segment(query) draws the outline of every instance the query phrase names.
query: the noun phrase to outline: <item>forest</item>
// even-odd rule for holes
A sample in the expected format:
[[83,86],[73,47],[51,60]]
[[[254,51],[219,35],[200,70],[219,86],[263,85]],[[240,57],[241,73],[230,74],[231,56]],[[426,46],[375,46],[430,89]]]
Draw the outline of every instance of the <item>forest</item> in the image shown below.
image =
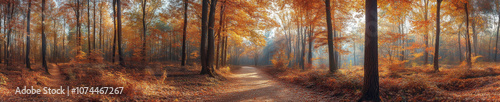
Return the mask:
[[219,102],[250,101],[357,101],[361,102],[400,101],[500,101],[500,52],[498,42],[500,27],[500,0],[0,0],[0,101],[170,101],[215,101]]

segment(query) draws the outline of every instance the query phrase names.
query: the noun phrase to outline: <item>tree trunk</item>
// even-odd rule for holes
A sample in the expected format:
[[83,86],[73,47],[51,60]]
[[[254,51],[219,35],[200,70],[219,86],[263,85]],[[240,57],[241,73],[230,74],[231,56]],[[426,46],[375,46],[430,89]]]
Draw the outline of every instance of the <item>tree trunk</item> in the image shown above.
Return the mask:
[[122,52],[121,44],[122,42],[121,43],[122,38],[121,38],[122,33],[122,29],[121,14],[121,5],[120,0],[117,0],[116,5],[117,3],[117,32],[118,30],[117,40],[118,52],[119,62],[122,67],[126,66],[125,65],[125,64]]
[[187,21],[188,15],[187,17],[188,9],[188,0],[184,0],[184,19],[183,32],[182,51],[181,62],[181,66],[185,66],[186,62],[186,56],[187,58],[186,51],[186,37],[187,31],[188,19]]
[[[90,0],[88,0],[87,4],[88,3],[87,7],[88,5],[87,11],[88,9],[87,15],[88,15],[87,17],[88,21],[87,26],[88,30],[87,33],[87,37],[88,47],[87,45],[88,49],[88,54],[89,54],[93,53],[91,51],[91,45],[90,40],[91,42],[90,33],[90,24],[91,26],[90,19]],[[91,58],[89,57],[88,57],[89,59]]]
[[459,30],[458,37],[458,43],[459,47],[458,45],[459,55],[459,64],[462,60],[462,56],[461,45],[461,37],[460,32]]
[[117,34],[116,19],[116,7],[115,9],[116,4],[116,0],[113,0],[113,22],[114,32],[113,37],[112,52],[112,63],[116,62],[115,61],[116,49],[116,41],[117,43],[116,39],[117,40],[116,38]]
[[436,25],[436,40],[435,47],[434,62],[434,68],[435,72],[438,72],[439,70],[439,62],[438,64],[439,58],[438,59],[439,55],[439,44],[440,28],[440,7],[442,0],[437,0],[437,11],[436,16],[437,14],[436,22],[437,20]]
[[51,74],[48,71],[47,63],[46,58],[46,47],[47,49],[46,42],[46,36],[44,30],[45,26],[44,28],[44,18],[45,18],[44,14],[45,4],[45,0],[42,0],[42,22],[41,20],[42,24],[42,65],[45,69],[46,73]]
[[142,53],[143,56],[142,61],[145,62],[146,58],[146,34],[147,30],[145,18],[146,16],[146,9],[145,11],[147,0],[144,0],[143,3],[142,7],[143,15],[142,22],[143,20],[143,40],[142,38],[143,42]]
[[102,6],[100,6],[99,13],[100,14],[99,17],[99,49],[103,50],[102,45],[103,41],[102,34]]
[[[333,29],[331,19],[330,1],[331,0],[325,0],[326,10],[326,16],[328,32],[328,37],[327,35],[328,43],[328,47],[329,63],[329,71],[330,73],[334,73],[337,72],[336,62],[334,58],[333,40]],[[375,16],[376,18],[376,15]]]
[[212,77],[216,76],[215,75],[213,63],[214,59],[214,50],[215,52],[214,46],[215,42],[214,41],[214,21],[215,23],[214,17],[216,10],[217,0],[212,0],[211,3],[210,8],[209,19],[208,36],[207,57],[206,61],[208,69],[208,74]]
[[31,4],[31,0],[29,0],[28,8],[27,17],[27,29],[26,44],[26,55],[25,59],[26,67],[31,70],[31,66],[29,57],[30,51],[30,18]]
[[472,68],[471,57],[471,45],[470,41],[469,28],[469,15],[468,10],[467,3],[465,3],[466,19],[467,23],[466,24],[467,26],[466,27],[467,31],[466,29],[467,44],[468,45],[467,48],[468,52],[467,50],[468,53],[467,54],[467,60],[466,58],[467,62],[467,66],[469,69]]
[[96,32],[95,34],[96,30],[96,14],[95,9],[96,11],[96,5],[95,0],[93,0],[93,8],[94,6],[93,11],[93,38],[92,36],[93,41],[92,44],[93,42],[92,46],[93,44],[93,49],[96,49],[96,45],[95,47],[96,43],[95,44],[96,40]]
[[[429,40],[428,26],[425,26],[425,32],[424,39],[425,43],[424,54],[424,65],[427,65],[428,63],[428,59],[429,55],[427,50],[429,43],[428,38]],[[428,19],[428,6],[429,0],[424,0],[425,4],[425,21],[429,20]]]
[[209,0],[202,0],[202,16],[201,35],[200,49],[201,61],[202,69],[200,74],[209,74],[209,70],[210,71],[207,67],[206,59],[207,55],[206,46],[206,42],[208,30],[207,31],[208,24],[207,26],[208,21],[207,17],[208,11],[208,4]]
[[377,0],[365,0],[365,23],[366,21],[365,30],[365,55],[364,72],[363,85],[362,92],[362,96],[359,100],[359,102],[364,101],[377,101],[375,102],[381,101],[380,97],[379,96],[379,84],[378,63],[378,50],[377,25]]
[[311,23],[310,27],[311,28],[309,34],[309,49],[308,56],[308,60],[307,64],[308,62],[308,67],[311,67],[313,63],[312,61],[313,55],[313,47],[314,35],[313,30],[314,32],[314,27],[311,26],[312,25]]

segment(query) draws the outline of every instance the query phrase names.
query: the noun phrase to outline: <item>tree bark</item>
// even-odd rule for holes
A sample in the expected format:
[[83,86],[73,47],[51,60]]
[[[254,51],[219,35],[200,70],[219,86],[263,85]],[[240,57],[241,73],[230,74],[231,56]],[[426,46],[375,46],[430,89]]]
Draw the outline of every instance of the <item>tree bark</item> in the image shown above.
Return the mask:
[[31,4],[31,0],[29,0],[28,8],[27,17],[27,29],[26,44],[26,55],[25,59],[26,67],[31,70],[31,66],[29,57],[30,51],[30,18]]
[[365,0],[365,23],[366,21],[365,30],[365,55],[364,72],[363,85],[362,92],[362,96],[359,100],[359,102],[364,101],[377,101],[375,102],[381,101],[380,97],[379,96],[379,84],[378,63],[378,49],[377,26],[378,28],[377,19],[377,0]]
[[45,26],[44,25],[44,18],[45,18],[44,14],[45,4],[45,0],[42,0],[42,22],[41,20],[42,24],[42,66],[44,67],[47,74],[51,74],[48,71],[47,63],[46,58],[46,47],[47,49],[46,42],[46,36],[44,30]]
[[208,30],[207,31],[208,24],[207,26],[208,6],[209,6],[208,4],[209,0],[202,0],[202,16],[201,35],[200,49],[201,61],[202,69],[200,74],[209,74],[209,69],[207,67],[206,59],[207,55],[206,46],[206,42]]
[[467,31],[466,29],[467,44],[468,45],[467,48],[468,51],[467,56],[467,66],[469,69],[472,68],[471,57],[471,45],[469,31],[469,16],[468,9],[468,5],[466,2],[465,4],[466,20],[467,21],[466,25],[467,25],[466,27]]
[[116,13],[117,15],[116,11],[116,7],[115,9],[116,4],[116,0],[113,0],[113,22],[114,32],[113,37],[112,52],[112,63],[114,63],[116,58],[115,59],[116,51],[116,41],[117,43],[116,39],[117,40],[116,38],[117,34],[116,19]]
[[326,10],[326,15],[327,25],[328,33],[327,31],[328,37],[327,35],[328,43],[328,47],[329,63],[329,71],[330,73],[334,73],[337,72],[336,62],[334,58],[333,40],[333,29],[331,19],[330,1],[331,0],[325,0]]
[[121,12],[121,5],[120,0],[117,0],[116,5],[117,3],[117,29],[118,33],[117,38],[118,53],[119,61],[120,64],[123,68],[125,65],[124,59],[123,57],[121,43],[122,43],[121,40],[122,31]]
[[142,61],[145,62],[146,58],[146,36],[147,28],[145,19],[146,15],[146,9],[145,11],[147,0],[144,0],[143,3],[142,7],[143,15],[142,22],[143,20],[143,40],[142,38],[143,42],[142,53],[143,56]]
[[[427,50],[429,43],[428,38],[429,40],[428,26],[425,26],[425,32],[424,39],[425,43],[424,54],[424,65],[427,65],[428,63],[428,59],[429,55]],[[429,20],[428,19],[428,6],[429,0],[424,0],[425,4],[425,21]]]
[[185,66],[186,62],[186,56],[187,58],[186,51],[186,37],[187,31],[188,19],[187,21],[188,15],[187,17],[188,9],[188,0],[184,0],[184,19],[183,32],[182,47],[181,63],[181,66]]
[[[87,25],[88,30],[87,33],[87,37],[88,47],[87,45],[88,49],[88,54],[91,54],[92,53],[91,49],[91,45],[90,40],[91,42],[90,33],[90,24],[91,26],[90,19],[90,0],[86,0],[88,1],[87,4],[88,2],[87,7],[88,5],[87,10],[88,10],[87,15],[88,22]],[[89,59],[91,58],[89,57],[88,57]]]
[[437,14],[436,23],[436,40],[435,47],[434,62],[434,68],[435,72],[439,72],[439,62],[438,64],[439,60],[439,44],[440,28],[440,7],[442,0],[437,0],[437,11],[436,16]]
[[216,76],[215,75],[213,63],[214,61],[214,50],[215,52],[214,46],[215,42],[214,41],[214,21],[215,23],[214,17],[216,10],[217,0],[212,0],[211,3],[210,8],[209,19],[208,36],[207,56],[207,60],[206,61],[209,73],[208,74],[212,77]]

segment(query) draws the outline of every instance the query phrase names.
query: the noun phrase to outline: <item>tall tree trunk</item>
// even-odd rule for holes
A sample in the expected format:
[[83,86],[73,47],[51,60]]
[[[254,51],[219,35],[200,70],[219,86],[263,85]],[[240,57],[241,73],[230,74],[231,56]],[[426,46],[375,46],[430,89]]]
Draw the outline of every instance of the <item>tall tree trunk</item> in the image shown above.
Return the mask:
[[42,0],[42,22],[41,20],[42,24],[42,66],[44,67],[47,74],[51,74],[48,71],[47,63],[46,58],[46,47],[47,49],[46,42],[46,36],[44,30],[45,26],[44,28],[44,18],[45,18],[44,14],[45,4],[45,0]]
[[120,0],[117,0],[116,5],[117,3],[117,32],[118,30],[117,40],[118,52],[119,62],[122,67],[126,66],[125,65],[124,59],[123,57],[121,43],[122,45],[122,37],[121,39],[122,35],[122,29],[121,14],[121,5]]
[[471,57],[471,45],[470,41],[469,28],[469,19],[468,6],[467,8],[468,4],[466,2],[465,4],[466,20],[467,21],[466,25],[467,25],[466,27],[467,31],[466,29],[467,44],[468,45],[467,48],[468,51],[467,56],[467,60],[466,58],[467,62],[467,66],[469,69],[472,68]]
[[27,17],[27,29],[26,44],[26,55],[25,59],[26,67],[31,70],[30,57],[29,59],[30,49],[30,18],[31,4],[31,0],[29,0],[28,8]]
[[99,49],[103,50],[102,45],[103,41],[102,34],[102,6],[100,6],[99,9],[99,15],[100,13],[99,18],[99,40],[100,38],[99,43]]
[[[56,62],[58,52],[57,51],[57,34],[56,30],[54,30],[54,33],[53,38],[54,36],[53,41],[53,51],[51,51],[52,53],[52,58],[53,56],[52,61],[56,63],[57,66],[57,60]],[[53,28],[55,29],[56,27],[56,21],[57,20],[53,19]]]
[[77,14],[76,12],[77,24],[77,30],[78,32],[76,37],[77,43],[77,56],[80,55],[81,47],[81,32],[80,17],[81,13],[79,12],[81,12],[80,9],[80,0],[77,0],[77,8],[76,10]]
[[201,36],[200,49],[201,61],[202,69],[200,74],[209,74],[209,70],[210,71],[207,67],[206,59],[207,55],[206,46],[206,42],[208,30],[207,31],[208,24],[207,26],[208,21],[207,17],[208,11],[208,6],[209,0],[202,0],[202,17],[201,22],[202,20],[201,31]]
[[188,15],[187,17],[188,9],[188,0],[184,0],[184,23],[183,28],[182,49],[181,64],[181,66],[185,66],[186,62],[186,56],[187,58],[186,51],[186,37],[187,31],[188,19],[187,21]]
[[436,23],[436,40],[435,47],[434,62],[434,68],[435,72],[438,72],[439,70],[439,62],[438,64],[439,58],[438,59],[439,55],[439,44],[440,28],[440,7],[442,0],[437,0],[437,11],[436,16],[437,14]]
[[[91,42],[90,33],[90,24],[91,26],[90,19],[90,0],[86,0],[88,1],[87,4],[88,2],[87,7],[88,5],[87,10],[88,10],[87,15],[88,22],[87,25],[88,30],[87,33],[87,40],[88,44],[87,42],[88,46],[87,45],[88,49],[88,54],[91,54],[91,45],[90,40]],[[89,57],[88,57],[89,59],[91,58]]]
[[312,51],[313,53],[314,34],[314,26],[313,28],[312,24],[310,24],[309,40],[309,49],[308,56],[308,60],[307,64],[308,62],[308,67],[312,66],[313,61],[312,63],[313,54]]
[[333,29],[331,19],[330,2],[330,0],[325,0],[326,10],[327,29],[328,31],[327,30],[328,47],[329,63],[329,71],[330,73],[334,73],[337,72],[336,62],[334,58],[333,40]]
[[93,38],[92,36],[93,40],[93,49],[96,49],[96,45],[95,47],[96,43],[96,10],[95,12],[96,8],[96,4],[95,0],[93,0]]
[[208,39],[207,44],[208,42],[207,51],[207,57],[206,61],[209,73],[208,74],[212,77],[216,76],[215,75],[213,63],[214,59],[214,50],[215,52],[214,46],[215,42],[214,41],[214,21],[215,23],[214,17],[216,10],[217,0],[212,0],[211,3],[210,8],[209,19],[208,26],[209,24],[208,31]]
[[373,101],[377,102],[381,100],[379,96],[379,84],[378,63],[378,50],[377,25],[378,27],[377,20],[377,0],[365,0],[365,24],[366,22],[365,29],[365,55],[364,72],[363,85],[362,92],[362,96],[359,100],[360,102],[363,101]]
[[146,9],[145,11],[147,0],[144,0],[143,3],[142,7],[143,15],[142,22],[143,20],[143,37],[142,41],[143,40],[142,55],[143,59],[142,57],[142,60],[144,63],[146,59],[146,37],[147,27],[145,19],[146,15]]
[[462,56],[461,45],[461,35],[459,30],[458,37],[458,43],[459,47],[458,45],[459,55],[459,64],[462,60]]
[[[425,26],[425,32],[424,39],[425,43],[424,54],[424,65],[427,65],[428,64],[428,60],[429,56],[427,48],[430,46],[428,46],[429,44],[428,38],[429,40],[428,26]],[[429,20],[428,19],[428,6],[429,0],[424,0],[425,4],[425,21]]]
[[220,62],[221,55],[222,57],[220,50],[221,52],[223,41],[225,41],[221,39],[223,39],[222,36],[221,32],[223,28],[224,20],[224,16],[223,18],[225,8],[224,3],[225,3],[224,1],[220,8],[220,13],[219,28],[217,32],[217,38],[218,36],[217,41],[218,41],[217,45],[216,58],[215,56],[216,60],[215,59],[216,63],[216,67],[214,67],[218,69],[221,61]]
[[114,63],[116,58],[115,59],[116,51],[116,41],[117,43],[116,39],[117,40],[116,36],[117,38],[117,28],[116,23],[117,25],[116,18],[116,13],[117,15],[116,11],[116,7],[115,9],[116,4],[116,0],[113,0],[113,15],[114,13],[113,18],[113,23],[114,31],[113,38],[112,53],[112,63]]

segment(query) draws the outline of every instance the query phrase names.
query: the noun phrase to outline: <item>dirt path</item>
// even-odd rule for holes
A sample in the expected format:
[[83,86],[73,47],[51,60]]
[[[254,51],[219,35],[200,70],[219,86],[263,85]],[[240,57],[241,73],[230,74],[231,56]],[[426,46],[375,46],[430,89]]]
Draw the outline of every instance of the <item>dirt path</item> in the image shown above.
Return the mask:
[[243,66],[242,68],[237,71],[233,75],[228,78],[235,82],[229,84],[224,86],[223,90],[215,96],[208,101],[217,101],[232,102],[239,101],[237,102],[244,101],[301,101],[299,102],[308,101],[326,101],[326,97],[318,93],[307,90],[298,86],[273,80],[272,78],[265,73],[254,67],[247,66]]
[[49,70],[51,80],[50,81],[49,87],[60,87],[62,84],[63,77],[61,75],[60,69],[58,65],[54,64],[49,64],[48,68],[48,72]]

